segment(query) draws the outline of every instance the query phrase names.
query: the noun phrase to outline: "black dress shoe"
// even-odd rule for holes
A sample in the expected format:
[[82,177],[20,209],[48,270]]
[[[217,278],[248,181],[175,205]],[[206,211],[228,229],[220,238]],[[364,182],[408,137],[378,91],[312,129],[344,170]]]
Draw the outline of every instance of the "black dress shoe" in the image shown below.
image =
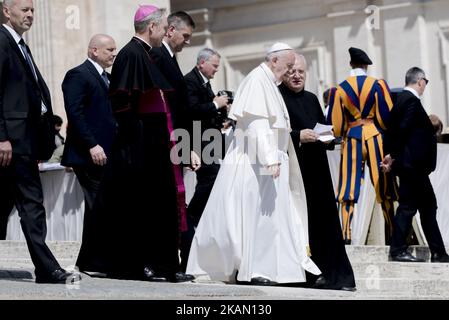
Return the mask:
[[50,273],[52,274],[36,274],[36,278],[34,282],[42,284],[44,283],[55,284],[60,284],[73,283],[82,279],[80,274],[75,274],[67,271],[61,268],[60,268]]
[[354,292],[357,290],[356,287],[341,287],[339,290],[345,291]]
[[183,272],[177,272],[172,276],[168,277],[169,281],[172,282],[176,283],[192,281],[196,278],[193,275],[187,274]]
[[420,259],[413,256],[413,255],[406,251],[403,252],[395,256],[390,256],[389,260],[391,261],[400,262],[426,262],[422,259]]
[[431,258],[431,262],[434,263],[449,263],[449,255],[447,253],[441,254],[436,253],[432,253]]
[[344,242],[345,245],[351,245],[351,239],[345,239]]
[[313,285],[312,288],[319,289],[327,289],[336,290],[349,291],[353,292],[356,291],[356,287],[342,286],[344,287],[337,288],[339,287],[329,285],[329,284],[324,276],[320,275],[322,276],[319,276]]
[[168,278],[166,277],[155,273],[154,270],[149,267],[145,267],[143,271],[143,280],[153,282],[167,282],[168,280]]
[[266,286],[270,286],[275,284],[275,283],[268,279],[263,277],[255,277],[251,279],[250,283],[251,285]]
[[326,289],[327,283],[326,279],[323,275],[319,276],[315,282],[312,287],[316,289]]

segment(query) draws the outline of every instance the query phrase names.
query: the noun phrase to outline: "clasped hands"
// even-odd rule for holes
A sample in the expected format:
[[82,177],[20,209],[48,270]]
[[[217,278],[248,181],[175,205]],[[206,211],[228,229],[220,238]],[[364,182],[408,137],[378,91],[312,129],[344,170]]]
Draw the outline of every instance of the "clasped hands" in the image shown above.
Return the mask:
[[382,172],[387,173],[391,171],[392,167],[393,164],[395,160],[392,158],[390,154],[389,154],[387,155],[386,155],[380,164],[380,169],[381,167]]
[[280,164],[278,163],[276,164],[266,166],[266,168],[269,172],[271,176],[275,179],[279,177],[280,173]]
[[197,171],[201,166],[201,160],[197,153],[193,151],[191,151],[191,163],[190,167],[193,171]]

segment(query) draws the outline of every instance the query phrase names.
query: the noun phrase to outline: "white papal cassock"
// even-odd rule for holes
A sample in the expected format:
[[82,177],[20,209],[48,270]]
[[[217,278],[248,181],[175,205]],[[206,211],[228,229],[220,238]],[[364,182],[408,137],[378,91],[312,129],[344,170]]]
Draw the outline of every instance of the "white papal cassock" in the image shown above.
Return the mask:
[[[287,110],[282,97],[277,87],[275,76],[264,62],[245,78],[236,93],[233,105],[230,111],[230,117],[238,121],[233,139],[225,157],[193,239],[188,262],[187,273],[195,275],[209,275],[210,279],[233,282],[236,270],[240,281],[249,281],[255,277],[264,277],[279,283],[298,282],[305,282],[305,270],[317,274],[321,272],[308,256],[307,205],[300,170],[289,134],[291,130]],[[276,179],[269,175],[264,166],[280,163],[280,176]]]

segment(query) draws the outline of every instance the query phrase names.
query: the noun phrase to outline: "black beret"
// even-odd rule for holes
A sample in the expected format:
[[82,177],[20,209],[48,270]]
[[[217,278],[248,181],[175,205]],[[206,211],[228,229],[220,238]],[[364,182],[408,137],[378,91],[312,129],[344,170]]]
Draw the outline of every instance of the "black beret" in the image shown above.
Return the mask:
[[350,62],[354,64],[368,65],[372,65],[372,62],[366,53],[362,50],[357,48],[351,47],[350,49],[349,47],[350,58],[351,56],[351,60]]

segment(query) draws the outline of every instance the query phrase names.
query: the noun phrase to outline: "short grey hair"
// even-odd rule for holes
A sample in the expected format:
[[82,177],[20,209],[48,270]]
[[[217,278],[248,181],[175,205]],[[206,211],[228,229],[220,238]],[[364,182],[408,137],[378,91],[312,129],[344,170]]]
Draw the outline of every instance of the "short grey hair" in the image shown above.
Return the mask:
[[405,82],[406,86],[409,85],[416,84],[419,80],[424,78],[425,76],[425,72],[421,69],[417,67],[411,67],[407,72],[405,78]]
[[301,59],[304,63],[304,64],[307,69],[307,60],[304,55],[296,51],[295,52],[295,58],[297,59]]
[[268,62],[272,61],[273,58],[279,58],[284,55],[284,53],[288,51],[292,51],[294,49],[286,49],[284,50],[277,51],[270,53],[268,53],[265,57],[265,61]]
[[178,11],[173,13],[172,13],[168,16],[167,21],[169,26],[172,25],[178,30],[184,26],[190,27],[194,30],[196,26],[194,21],[190,15],[184,11]]
[[268,62],[269,62],[274,58],[276,57],[279,58],[280,54],[281,51],[277,51],[277,52],[268,53],[265,57],[265,61]]
[[199,65],[201,61],[201,60],[208,61],[212,56],[216,56],[219,58],[221,58],[221,56],[217,51],[210,48],[204,48],[199,51],[197,58],[197,65]]
[[154,23],[158,25],[162,22],[163,18],[165,15],[166,10],[167,9],[163,8],[152,13],[146,17],[142,20],[134,23],[134,28],[136,33],[141,33],[145,32],[147,28],[150,23]]
[[1,2],[3,3],[3,6],[9,7],[13,5],[15,0],[2,0],[4,1],[0,1]]

